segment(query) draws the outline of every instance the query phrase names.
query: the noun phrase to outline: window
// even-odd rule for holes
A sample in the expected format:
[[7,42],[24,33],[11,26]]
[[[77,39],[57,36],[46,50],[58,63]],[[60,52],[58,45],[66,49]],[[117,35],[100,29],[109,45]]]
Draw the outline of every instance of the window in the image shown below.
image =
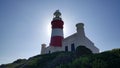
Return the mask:
[[68,46],[65,46],[65,50],[67,53],[68,50]]
[[72,44],[71,45],[71,51],[75,51],[75,47],[74,43]]
[[49,55],[51,53],[50,49],[49,51]]

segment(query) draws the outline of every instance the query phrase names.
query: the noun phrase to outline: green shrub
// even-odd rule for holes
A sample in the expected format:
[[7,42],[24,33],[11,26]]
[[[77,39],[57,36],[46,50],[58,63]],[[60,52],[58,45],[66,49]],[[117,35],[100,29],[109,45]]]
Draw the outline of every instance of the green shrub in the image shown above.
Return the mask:
[[78,46],[76,49],[75,53],[77,57],[79,57],[83,55],[92,54],[92,51],[84,46]]

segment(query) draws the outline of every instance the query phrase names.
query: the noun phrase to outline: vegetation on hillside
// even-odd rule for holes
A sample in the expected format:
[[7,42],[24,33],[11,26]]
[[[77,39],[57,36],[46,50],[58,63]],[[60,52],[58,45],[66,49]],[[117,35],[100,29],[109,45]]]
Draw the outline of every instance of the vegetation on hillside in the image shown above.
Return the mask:
[[81,46],[77,48],[76,51],[72,52],[57,52],[50,54],[39,55],[29,58],[28,60],[24,59],[19,59],[13,62],[14,63],[6,64],[2,64],[0,67],[1,68],[120,68],[120,49],[114,49],[110,51],[106,51],[101,53],[96,54],[92,54],[92,52],[87,48],[83,46]]

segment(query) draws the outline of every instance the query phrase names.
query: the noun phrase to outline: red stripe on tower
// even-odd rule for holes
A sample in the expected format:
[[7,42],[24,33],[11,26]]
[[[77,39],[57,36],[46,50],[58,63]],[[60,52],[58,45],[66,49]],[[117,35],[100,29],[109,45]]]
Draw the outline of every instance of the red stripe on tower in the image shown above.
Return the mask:
[[61,18],[60,15],[61,17],[61,12],[60,14],[59,10],[56,10],[55,14],[54,12],[54,17],[51,23],[52,27],[52,32],[51,37],[50,46],[59,47],[63,46],[62,45],[62,41],[64,37],[63,36],[63,27],[64,23]]

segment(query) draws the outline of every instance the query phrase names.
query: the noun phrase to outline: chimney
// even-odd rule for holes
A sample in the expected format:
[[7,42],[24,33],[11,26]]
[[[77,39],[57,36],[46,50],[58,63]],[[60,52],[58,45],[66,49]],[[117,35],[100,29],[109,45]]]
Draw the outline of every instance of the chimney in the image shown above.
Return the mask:
[[84,24],[82,23],[78,23],[77,25],[76,23],[76,28],[78,29],[76,29],[78,34],[81,36],[85,36],[84,28]]
[[46,44],[42,44],[41,47],[42,47],[41,50],[41,54],[45,54],[45,52]]

